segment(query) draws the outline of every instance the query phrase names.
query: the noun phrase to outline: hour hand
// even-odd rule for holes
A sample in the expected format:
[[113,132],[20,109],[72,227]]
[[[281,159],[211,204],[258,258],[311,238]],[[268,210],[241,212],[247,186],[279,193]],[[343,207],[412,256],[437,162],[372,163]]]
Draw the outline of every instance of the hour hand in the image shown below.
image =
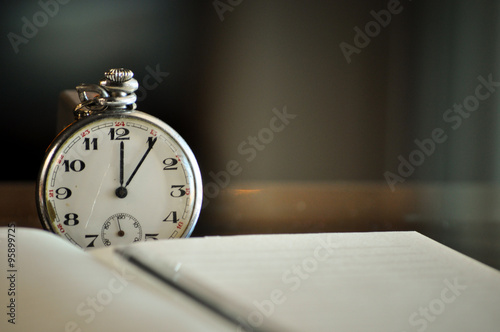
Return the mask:
[[[130,183],[136,174],[139,169],[157,141],[157,137],[149,137],[147,141],[148,145],[148,147],[141,159],[130,176],[125,184],[125,186],[121,185],[117,190],[116,193],[118,197],[122,198],[126,196],[127,194],[127,190],[126,188]],[[121,196],[123,191],[125,196],[121,197]],[[120,195],[119,196],[119,192],[120,190]]]

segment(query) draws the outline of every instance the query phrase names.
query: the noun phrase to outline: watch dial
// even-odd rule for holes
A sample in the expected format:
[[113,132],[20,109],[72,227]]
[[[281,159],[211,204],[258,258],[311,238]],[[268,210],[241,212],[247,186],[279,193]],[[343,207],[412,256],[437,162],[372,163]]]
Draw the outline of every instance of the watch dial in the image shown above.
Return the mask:
[[65,132],[53,145],[42,171],[39,195],[41,215],[48,227],[82,248],[89,248],[177,237],[188,236],[197,220],[201,204],[201,186],[201,181],[197,164],[185,142],[172,129],[156,119],[138,111],[131,114],[111,116],[97,116],[93,119],[68,127]]

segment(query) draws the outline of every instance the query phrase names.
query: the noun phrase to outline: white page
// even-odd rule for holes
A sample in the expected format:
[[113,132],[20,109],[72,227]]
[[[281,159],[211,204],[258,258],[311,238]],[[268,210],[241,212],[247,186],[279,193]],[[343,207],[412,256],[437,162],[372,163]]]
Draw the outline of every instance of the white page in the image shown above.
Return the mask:
[[[93,255],[83,251],[60,237],[42,230],[18,228],[9,236],[9,228],[3,226],[0,230],[0,268],[2,272],[0,280],[0,331],[41,331],[172,331],[234,331],[234,327],[197,304],[181,295],[171,289],[164,288],[162,292],[154,291],[144,287],[132,269],[122,265],[117,269],[112,269],[95,259]],[[16,248],[9,253],[14,253],[15,261],[8,262],[9,248]],[[8,308],[12,299],[15,304],[13,310]],[[9,247],[9,242],[15,245]]]
[[234,303],[240,303],[247,309],[239,315],[253,326],[262,327],[271,321],[298,331],[497,331],[500,324],[500,272],[473,260],[414,232],[378,232],[374,233],[340,233],[281,235],[263,235],[195,238],[142,243],[127,248],[129,254],[134,254],[164,273],[192,284],[195,290],[211,290],[203,296],[210,296],[228,306],[240,309]]

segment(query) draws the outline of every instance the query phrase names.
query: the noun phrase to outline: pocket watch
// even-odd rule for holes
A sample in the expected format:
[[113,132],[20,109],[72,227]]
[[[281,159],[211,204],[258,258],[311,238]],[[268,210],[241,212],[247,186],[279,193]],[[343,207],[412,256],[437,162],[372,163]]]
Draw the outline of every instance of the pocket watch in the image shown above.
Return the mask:
[[43,227],[63,237],[83,249],[170,238],[187,237],[192,233],[200,213],[202,200],[202,183],[200,170],[194,155],[187,144],[175,130],[157,118],[135,109],[137,82],[131,70],[121,68],[108,70],[99,84],[82,84],[76,87],[81,103],[74,109],[75,121],[58,134],[47,150],[37,181],[37,208]]

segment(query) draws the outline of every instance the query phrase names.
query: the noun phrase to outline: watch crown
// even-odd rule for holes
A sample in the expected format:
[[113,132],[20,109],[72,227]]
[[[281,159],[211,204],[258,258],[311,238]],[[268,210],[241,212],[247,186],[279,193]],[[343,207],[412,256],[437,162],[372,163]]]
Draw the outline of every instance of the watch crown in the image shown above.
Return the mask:
[[110,69],[104,73],[105,77],[101,80],[99,84],[107,90],[114,97],[118,96],[123,97],[123,96],[133,94],[133,92],[137,90],[139,86],[137,80],[133,78],[134,74],[131,70],[124,68],[113,68],[115,69]]
[[[115,68],[107,70],[104,74],[104,78],[97,84],[82,84],[76,87],[80,99],[82,103],[78,105],[74,111],[75,117],[78,120],[82,118],[98,112],[103,112],[107,110],[135,110],[137,97],[135,93],[139,86],[137,80],[133,78],[134,74],[131,70],[124,68]],[[88,91],[98,94],[92,98],[87,95]]]
[[109,70],[105,72],[105,77],[109,80],[113,82],[120,82],[118,83],[124,82],[130,80],[133,76],[134,75],[132,71],[128,69],[124,68],[115,68]]

